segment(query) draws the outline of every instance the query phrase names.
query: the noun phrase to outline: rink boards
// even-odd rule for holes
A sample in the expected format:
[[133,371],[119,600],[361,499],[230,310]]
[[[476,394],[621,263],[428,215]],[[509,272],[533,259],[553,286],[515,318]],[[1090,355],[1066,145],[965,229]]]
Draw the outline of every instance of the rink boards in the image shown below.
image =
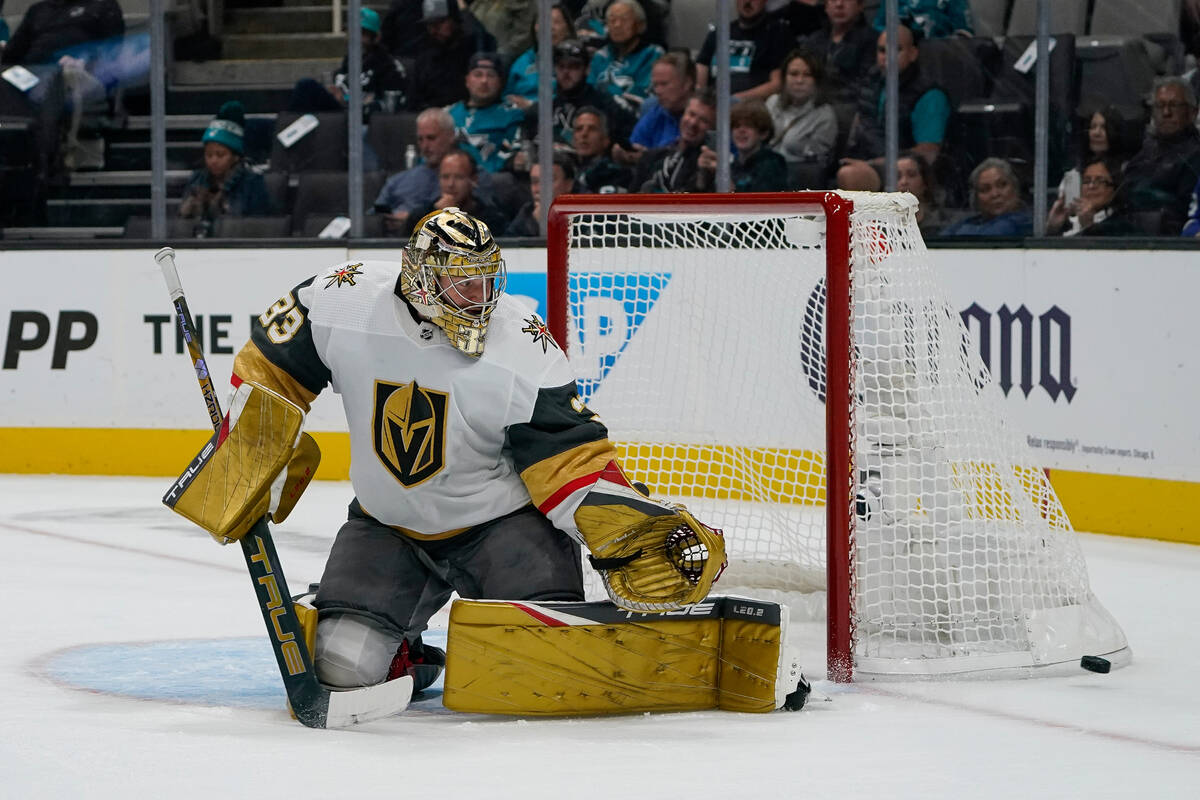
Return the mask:
[[[931,256],[987,365],[1004,392],[1006,410],[1050,475],[1076,528],[1200,543],[1189,521],[1200,497],[1200,430],[1189,407],[1199,388],[1190,299],[1200,295],[1194,255],[1184,251],[1008,250],[933,250]],[[0,338],[5,348],[0,376],[0,472],[176,475],[207,438],[206,415],[173,321],[161,277],[149,250],[4,251],[0,254],[7,285],[0,297]],[[223,384],[254,317],[294,285],[346,259],[398,259],[400,251],[333,248],[179,250],[178,263],[216,383]],[[319,397],[307,424],[323,448],[322,479],[344,479],[348,473],[349,447],[336,395]],[[545,251],[537,247],[506,250],[511,290],[545,313]]]

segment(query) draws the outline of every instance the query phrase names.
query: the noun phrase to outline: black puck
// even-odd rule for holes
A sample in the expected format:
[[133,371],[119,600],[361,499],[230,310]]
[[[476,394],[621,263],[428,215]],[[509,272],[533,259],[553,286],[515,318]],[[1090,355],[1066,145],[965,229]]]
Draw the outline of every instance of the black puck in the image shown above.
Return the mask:
[[1108,673],[1111,668],[1111,662],[1104,658],[1097,656],[1083,656],[1080,661],[1080,665],[1083,669],[1098,673]]

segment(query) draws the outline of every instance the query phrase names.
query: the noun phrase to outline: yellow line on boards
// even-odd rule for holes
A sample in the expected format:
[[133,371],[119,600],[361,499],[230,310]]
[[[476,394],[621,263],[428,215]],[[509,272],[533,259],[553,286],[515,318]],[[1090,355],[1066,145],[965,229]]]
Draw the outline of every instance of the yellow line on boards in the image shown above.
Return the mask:
[[[87,428],[0,428],[0,473],[122,475],[178,477],[212,435],[212,429],[177,430]],[[317,477],[330,480],[347,480],[349,473],[349,438],[347,433],[312,433],[321,448],[322,458]]]
[[1050,469],[1049,475],[1051,483],[1075,529],[1195,544],[1200,544],[1200,526],[1195,521],[1195,509],[1200,506],[1200,483]]
[[[176,478],[211,436],[210,429],[179,430],[87,428],[0,428],[0,473],[160,476]],[[1076,530],[1200,544],[1200,526],[1194,524],[1194,509],[1200,507],[1200,483],[1051,469],[1050,480]],[[623,463],[631,477],[644,481],[655,491],[670,492],[661,475],[691,473],[706,496],[735,499],[782,501],[800,471],[815,476],[824,468],[819,454],[801,451],[673,445],[637,444],[617,446]],[[348,433],[312,432],[323,454],[316,479],[348,480],[350,452]],[[747,495],[737,480],[747,471],[756,472],[759,488],[766,486],[767,497]],[[824,504],[822,480],[812,480],[801,503]]]

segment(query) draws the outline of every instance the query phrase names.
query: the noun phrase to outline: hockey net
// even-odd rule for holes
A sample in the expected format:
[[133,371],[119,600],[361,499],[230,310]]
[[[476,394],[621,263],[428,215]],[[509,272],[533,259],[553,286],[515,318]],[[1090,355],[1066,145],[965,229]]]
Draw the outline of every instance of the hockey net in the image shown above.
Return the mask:
[[596,196],[563,198],[551,209],[549,241],[549,322],[576,370],[581,397],[606,423],[628,473],[646,483],[655,495],[684,503],[699,519],[724,530],[730,563],[718,589],[787,602],[794,615],[826,617],[828,676],[1032,675],[1038,668],[1075,665],[1084,654],[1109,654],[1119,665],[1129,654],[1120,628],[1093,596],[1078,541],[1053,490],[1020,437],[1003,419],[1000,398],[955,308],[936,283],[908,195],[807,192],[783,195]]

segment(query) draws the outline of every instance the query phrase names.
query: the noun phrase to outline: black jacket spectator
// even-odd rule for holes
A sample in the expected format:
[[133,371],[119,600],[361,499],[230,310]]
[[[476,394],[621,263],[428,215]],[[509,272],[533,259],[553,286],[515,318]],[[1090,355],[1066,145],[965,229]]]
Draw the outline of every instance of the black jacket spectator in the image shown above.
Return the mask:
[[[730,92],[739,95],[771,81],[786,55],[794,46],[794,37],[787,25],[764,12],[749,20],[741,18],[739,9],[739,17],[730,22]],[[696,60],[702,76],[700,83],[715,88],[716,70],[714,63],[716,47],[716,30],[711,25]]]
[[123,35],[125,30],[123,13],[116,0],[41,0],[29,8],[3,52],[2,62],[6,64],[34,64],[52,62],[62,50],[85,42],[101,40]]
[[[424,0],[422,21],[423,31],[419,42],[412,74],[412,94],[409,107],[418,111],[433,106],[448,106],[466,98],[465,80],[470,57],[477,52],[493,52],[496,47],[496,40],[469,12],[460,10],[454,0]],[[385,22],[384,30],[385,42],[388,30]],[[395,54],[404,55],[403,51],[392,50]]]
[[822,5],[811,5],[801,0],[792,0],[788,4],[770,14],[775,18],[784,23],[789,29],[794,39],[806,37],[820,30],[824,26],[826,19]]
[[[884,108],[880,101],[884,88],[885,75],[875,68],[859,90],[856,121],[847,145],[849,155],[858,158],[874,158],[884,154],[886,143]],[[922,98],[932,91],[941,92],[945,105],[949,105],[943,90],[922,73],[919,61],[915,61],[899,74],[898,99],[899,149],[910,150],[917,142],[914,132],[914,112]]]
[[698,161],[701,149],[700,145],[681,148],[677,144],[649,151],[639,160],[637,169],[632,186],[637,191],[644,193],[672,193],[697,191],[701,181],[698,171]]
[[802,46],[824,56],[830,102],[852,104],[856,102],[858,88],[875,62],[875,48],[878,34],[861,14],[853,28],[846,33],[840,41],[834,41],[831,27],[827,24],[820,30],[802,40]]
[[1162,210],[1162,221],[1159,233],[1166,235],[1177,235],[1185,223],[1192,190],[1200,176],[1200,133],[1190,125],[1171,138],[1148,137],[1143,147],[1126,165],[1124,189],[1129,208],[1134,211]]
[[627,167],[621,166],[610,158],[600,155],[585,164],[581,164],[577,180],[577,189],[580,193],[595,194],[627,193],[633,177],[633,171]]

